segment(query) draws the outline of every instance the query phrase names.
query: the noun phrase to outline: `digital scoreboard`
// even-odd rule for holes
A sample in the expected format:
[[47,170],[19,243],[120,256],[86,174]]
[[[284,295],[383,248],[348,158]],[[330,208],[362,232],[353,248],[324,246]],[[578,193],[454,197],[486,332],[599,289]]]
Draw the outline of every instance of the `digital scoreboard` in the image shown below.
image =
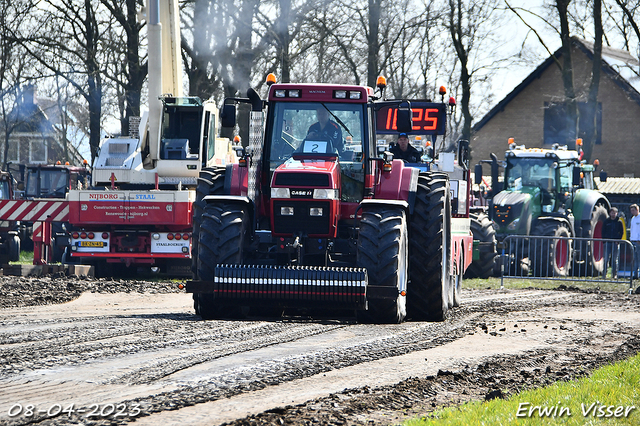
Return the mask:
[[[411,101],[411,105],[413,124],[411,133],[418,135],[437,135],[445,133],[446,125],[446,116],[447,112],[445,104],[423,101]],[[397,118],[398,106],[388,106],[381,108],[377,113],[376,122],[376,132],[379,134],[397,134]]]

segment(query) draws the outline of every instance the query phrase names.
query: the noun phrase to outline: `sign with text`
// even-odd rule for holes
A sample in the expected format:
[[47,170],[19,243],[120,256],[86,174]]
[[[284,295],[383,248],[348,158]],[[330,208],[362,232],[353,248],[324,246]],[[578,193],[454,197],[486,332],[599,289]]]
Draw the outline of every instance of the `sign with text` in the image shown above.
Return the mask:
[[[411,134],[420,135],[435,135],[444,134],[446,129],[446,117],[447,113],[446,104],[423,101],[410,101],[411,105],[413,124]],[[376,121],[376,133],[381,134],[398,134],[397,125],[397,118],[398,106],[388,106],[382,108],[377,112]]]

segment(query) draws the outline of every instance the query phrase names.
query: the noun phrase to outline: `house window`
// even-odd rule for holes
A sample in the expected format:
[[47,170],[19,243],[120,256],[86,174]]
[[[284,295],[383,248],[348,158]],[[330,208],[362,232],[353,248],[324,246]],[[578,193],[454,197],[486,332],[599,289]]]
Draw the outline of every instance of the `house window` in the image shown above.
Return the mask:
[[8,146],[7,157],[6,161],[9,162],[20,163],[19,146],[23,139],[26,141],[26,138],[21,138],[19,139],[10,139],[8,142]]
[[35,139],[30,139],[29,160],[30,163],[47,163],[48,141],[45,139],[39,140]]
[[[566,114],[566,105],[563,103],[553,103],[545,102],[544,107],[544,145],[550,145],[556,143],[562,145],[571,144],[576,139],[575,130],[571,128],[571,123]],[[593,121],[589,119],[588,115],[587,102],[578,103],[579,117],[579,124],[578,137],[585,139],[588,132],[593,125]],[[602,144],[602,104],[598,102],[596,112],[596,118],[595,122],[596,128],[596,137],[595,144]]]

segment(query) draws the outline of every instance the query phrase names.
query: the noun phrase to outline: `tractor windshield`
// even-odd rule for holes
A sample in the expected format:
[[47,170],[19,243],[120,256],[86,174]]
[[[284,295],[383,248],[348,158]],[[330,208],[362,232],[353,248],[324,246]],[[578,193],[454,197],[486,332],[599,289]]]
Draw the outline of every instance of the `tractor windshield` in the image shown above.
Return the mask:
[[59,168],[53,168],[49,169],[44,168],[28,169],[26,189],[26,198],[64,198],[66,193],[69,188],[69,174],[68,170]]
[[270,170],[273,171],[296,153],[327,155],[339,155],[341,168],[356,163],[361,167],[363,152],[363,136],[364,104],[344,104],[321,102],[279,102],[273,106],[273,126],[271,130],[271,143],[269,152]]
[[514,190],[519,190],[523,187],[538,187],[547,191],[552,191],[556,189],[556,170],[553,159],[539,158],[532,158],[512,157],[507,159],[507,164],[505,172],[505,176],[506,188]]
[[11,198],[9,183],[8,181],[0,181],[0,199],[7,200]]

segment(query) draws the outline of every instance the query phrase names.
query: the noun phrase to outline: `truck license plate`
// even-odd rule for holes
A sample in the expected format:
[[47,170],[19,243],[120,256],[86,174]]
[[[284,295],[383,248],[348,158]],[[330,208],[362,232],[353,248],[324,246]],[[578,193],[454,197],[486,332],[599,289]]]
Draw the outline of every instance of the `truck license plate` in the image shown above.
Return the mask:
[[80,247],[102,247],[104,246],[104,242],[100,241],[83,241],[79,242],[79,244]]

